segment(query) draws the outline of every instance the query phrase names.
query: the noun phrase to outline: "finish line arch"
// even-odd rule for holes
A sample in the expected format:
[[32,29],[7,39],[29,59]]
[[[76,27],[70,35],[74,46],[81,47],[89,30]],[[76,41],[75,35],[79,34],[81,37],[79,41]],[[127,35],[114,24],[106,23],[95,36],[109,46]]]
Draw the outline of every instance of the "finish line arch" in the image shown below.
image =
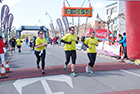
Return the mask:
[[49,33],[47,28],[44,26],[21,26],[20,28],[16,30],[16,39],[19,35],[21,38],[21,32],[24,30],[40,30],[44,31],[44,36],[47,40],[48,42],[49,37]]

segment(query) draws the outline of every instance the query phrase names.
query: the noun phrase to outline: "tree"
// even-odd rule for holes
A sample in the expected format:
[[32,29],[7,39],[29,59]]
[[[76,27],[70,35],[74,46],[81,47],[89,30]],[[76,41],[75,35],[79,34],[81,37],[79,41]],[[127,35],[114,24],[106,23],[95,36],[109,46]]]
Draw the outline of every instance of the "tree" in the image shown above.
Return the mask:
[[11,36],[16,36],[16,27],[12,29],[10,35]]
[[[107,24],[108,33],[108,37],[107,39],[109,42],[110,33],[109,32],[109,28],[110,24],[112,27],[114,23],[114,20],[121,18],[125,19],[125,14],[123,13],[117,14],[119,15],[113,18],[111,18],[113,10],[113,7],[110,12],[110,14],[107,19],[107,21],[102,20],[97,13],[97,19],[101,21],[98,22],[102,22],[106,24]],[[113,39],[113,30],[112,32],[112,41]]]

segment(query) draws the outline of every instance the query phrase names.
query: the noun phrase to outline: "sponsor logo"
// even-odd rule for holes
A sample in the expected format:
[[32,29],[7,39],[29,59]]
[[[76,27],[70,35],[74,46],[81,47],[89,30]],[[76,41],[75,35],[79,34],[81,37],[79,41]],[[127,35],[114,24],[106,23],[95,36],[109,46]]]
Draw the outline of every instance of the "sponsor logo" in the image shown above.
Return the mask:
[[107,37],[107,33],[105,32],[99,32],[101,33],[97,32],[99,33],[96,32],[96,36],[105,37]]

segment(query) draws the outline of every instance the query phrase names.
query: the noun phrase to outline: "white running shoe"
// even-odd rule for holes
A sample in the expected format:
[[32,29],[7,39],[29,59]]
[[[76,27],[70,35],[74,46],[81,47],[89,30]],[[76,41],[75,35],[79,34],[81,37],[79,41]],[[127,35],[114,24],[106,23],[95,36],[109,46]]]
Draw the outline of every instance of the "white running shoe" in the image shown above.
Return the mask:
[[90,67],[86,66],[86,72],[89,73],[90,71],[89,72],[89,68]]

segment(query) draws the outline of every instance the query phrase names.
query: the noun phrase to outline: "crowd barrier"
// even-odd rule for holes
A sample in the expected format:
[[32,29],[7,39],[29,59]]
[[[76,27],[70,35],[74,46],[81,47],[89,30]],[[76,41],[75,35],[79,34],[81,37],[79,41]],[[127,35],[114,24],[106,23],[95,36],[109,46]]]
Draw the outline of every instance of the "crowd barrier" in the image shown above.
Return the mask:
[[97,48],[96,46],[97,53],[101,53],[112,56],[122,56],[122,53],[121,55],[122,52],[122,48],[120,52],[121,45],[118,43],[111,44],[113,43],[106,41],[102,41],[104,42],[99,42]]
[[[115,57],[119,56],[121,57],[122,55],[123,57],[123,48],[121,44],[117,43],[113,43],[113,45],[111,42],[105,41],[101,41],[103,42],[99,42],[98,45],[97,47],[96,45],[96,49],[97,53],[101,53],[112,56],[117,56]],[[77,50],[81,50],[82,48],[83,42],[78,42],[80,43],[76,44],[76,48]],[[121,52],[120,50],[121,48]]]

